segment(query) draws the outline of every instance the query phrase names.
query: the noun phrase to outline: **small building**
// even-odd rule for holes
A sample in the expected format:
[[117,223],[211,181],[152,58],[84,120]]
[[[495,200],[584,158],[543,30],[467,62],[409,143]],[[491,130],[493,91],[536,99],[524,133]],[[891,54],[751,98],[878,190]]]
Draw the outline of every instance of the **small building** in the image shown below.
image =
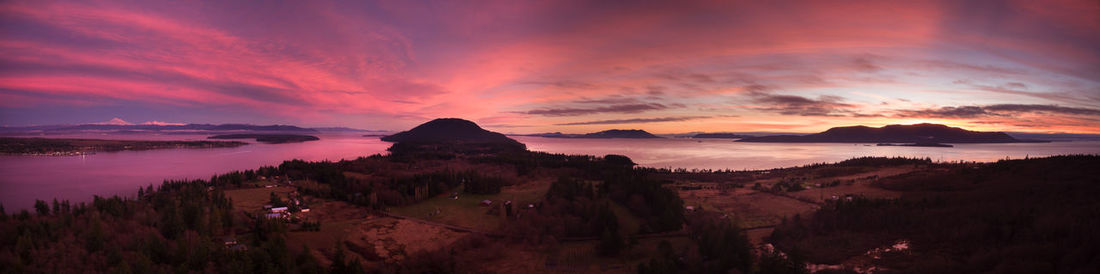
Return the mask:
[[284,212],[288,210],[288,207],[276,207],[269,209],[274,213],[279,213]]
[[480,202],[481,207],[482,206],[490,206],[494,203],[490,200],[484,200]]
[[310,212],[310,209],[308,208],[304,208],[300,209],[300,212],[304,213],[309,212]]
[[230,246],[238,244],[238,242],[236,238],[231,236],[228,236],[223,238],[223,242],[225,246]]
[[513,205],[512,201],[508,200],[510,201],[505,201],[502,205],[502,212],[503,216],[507,217],[509,216],[513,216]]
[[693,206],[685,206],[685,210],[689,212],[693,212],[695,211],[695,207]]

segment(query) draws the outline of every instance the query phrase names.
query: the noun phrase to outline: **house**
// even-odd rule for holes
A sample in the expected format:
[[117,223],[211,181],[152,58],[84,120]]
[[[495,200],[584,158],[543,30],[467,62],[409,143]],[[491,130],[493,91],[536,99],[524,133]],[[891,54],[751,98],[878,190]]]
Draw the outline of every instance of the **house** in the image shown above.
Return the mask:
[[695,211],[695,207],[693,206],[685,206],[685,210],[689,212],[693,212]]
[[493,202],[490,200],[484,200],[480,202],[481,207],[482,206],[491,206]]
[[270,212],[277,213],[284,212],[288,210],[288,207],[275,207],[270,209],[272,211]]
[[238,242],[236,238],[231,236],[228,236],[223,238],[223,242],[225,246],[230,246],[238,244]]
[[310,212],[310,209],[308,208],[303,208],[299,210],[301,211],[299,212],[305,213]]

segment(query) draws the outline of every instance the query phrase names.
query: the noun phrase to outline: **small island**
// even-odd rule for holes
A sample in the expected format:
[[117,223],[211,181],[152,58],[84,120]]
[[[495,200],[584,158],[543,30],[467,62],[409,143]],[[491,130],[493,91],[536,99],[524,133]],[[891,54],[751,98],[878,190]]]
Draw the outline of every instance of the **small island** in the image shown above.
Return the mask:
[[690,138],[709,139],[737,139],[748,138],[752,136],[729,133],[701,133],[693,136]]
[[552,138],[580,138],[601,139],[618,138],[643,139],[662,138],[646,131],[637,129],[631,129],[627,130],[621,129],[612,129],[598,132],[583,134],[565,134],[558,132],[527,135],[530,136]]
[[7,155],[63,156],[69,156],[93,154],[97,152],[112,152],[128,150],[134,151],[160,149],[193,148],[227,148],[248,145],[244,142],[234,141],[159,141],[137,140],[112,140],[90,139],[67,139],[2,137],[0,141],[0,154]]
[[935,143],[878,143],[877,146],[896,146],[919,147],[947,147],[949,148],[954,146],[949,144]]
[[207,138],[210,139],[253,139],[258,142],[270,144],[295,143],[320,140],[318,137],[309,135],[285,134],[227,134],[225,135],[216,135]]

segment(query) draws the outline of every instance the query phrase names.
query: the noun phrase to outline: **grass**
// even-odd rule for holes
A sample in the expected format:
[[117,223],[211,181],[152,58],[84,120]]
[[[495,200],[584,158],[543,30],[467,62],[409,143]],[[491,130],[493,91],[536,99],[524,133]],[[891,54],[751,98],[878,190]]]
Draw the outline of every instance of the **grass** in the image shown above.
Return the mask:
[[[517,185],[504,187],[500,193],[483,195],[463,193],[462,186],[438,196],[410,205],[399,207],[389,208],[390,212],[400,215],[486,231],[498,228],[501,222],[499,216],[486,214],[489,208],[480,205],[482,200],[493,200],[493,207],[509,199],[514,202],[513,206],[517,211],[529,203],[533,203],[542,199],[550,185],[550,181],[544,181],[532,181]],[[451,199],[451,192],[459,192],[458,199]]]
[[488,207],[479,206],[482,200],[494,200],[494,206],[501,201],[500,194],[486,195],[462,194],[462,186],[453,190],[460,193],[458,199],[450,199],[450,192],[407,206],[389,208],[390,212],[404,216],[482,230],[491,230],[499,227],[500,221],[499,216],[486,214]]
[[232,199],[235,209],[249,211],[249,212],[256,211],[263,209],[263,206],[269,203],[270,199],[270,193],[274,192],[281,197],[286,198],[290,192],[296,191],[294,187],[276,186],[278,187],[267,188],[263,187],[255,188],[249,188],[228,190],[224,192],[228,197]]
[[639,231],[642,221],[632,213],[628,209],[623,206],[619,204],[614,202],[610,202],[610,207],[616,216],[619,224],[620,232],[624,235],[630,235],[635,234]]

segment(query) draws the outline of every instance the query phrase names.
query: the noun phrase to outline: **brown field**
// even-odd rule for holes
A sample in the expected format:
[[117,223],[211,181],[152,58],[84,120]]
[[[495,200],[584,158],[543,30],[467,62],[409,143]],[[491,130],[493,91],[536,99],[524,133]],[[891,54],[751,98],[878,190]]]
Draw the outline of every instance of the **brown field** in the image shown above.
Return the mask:
[[[872,198],[896,198],[900,196],[900,193],[876,187],[869,185],[878,179],[868,179],[868,177],[875,176],[882,178],[904,174],[916,170],[911,166],[904,167],[889,167],[863,173],[853,175],[827,178],[812,179],[805,183],[809,189],[802,191],[788,194],[796,197],[813,200],[820,203],[827,199],[831,199],[833,196],[840,197],[847,195],[857,195]],[[843,183],[839,186],[820,188],[812,187],[818,184],[824,184],[834,180],[842,180],[840,181],[854,180],[854,184]]]
[[418,222],[374,215],[369,210],[343,202],[307,198],[307,203],[311,204],[311,212],[297,214],[305,220],[321,222],[321,231],[293,231],[288,233],[287,240],[288,246],[296,249],[305,246],[310,248],[312,254],[324,264],[330,264],[329,258],[334,255],[335,247],[342,244],[348,250],[347,255],[353,258],[359,258],[367,266],[400,261],[410,254],[421,251],[438,249],[447,246],[465,234]]
[[[675,187],[686,186],[702,186],[707,188],[696,190],[678,190],[679,195],[684,201],[686,206],[692,206],[710,211],[716,211],[728,214],[740,222],[741,226],[747,228],[764,227],[778,224],[784,218],[789,218],[797,214],[805,215],[814,211],[823,200],[848,195],[859,195],[876,198],[895,198],[900,194],[870,185],[875,181],[882,178],[913,172],[916,168],[911,166],[872,168],[862,172],[832,177],[818,176],[815,170],[804,170],[792,171],[788,174],[770,174],[769,178],[750,181],[741,188],[729,188],[725,192],[715,189],[721,182],[730,181],[715,175],[709,175],[715,182],[701,182],[697,180],[678,181]],[[758,191],[748,188],[757,183],[766,188],[778,182],[783,178],[800,178],[802,185],[809,189],[801,191],[779,194]],[[762,239],[772,232],[770,228],[750,229],[747,234],[754,243],[762,243]],[[839,186],[820,188],[816,188],[816,184],[826,184],[836,180],[843,181]]]
[[440,227],[409,220],[398,219],[387,217],[375,217],[362,222],[357,226],[350,228],[343,240],[348,249],[370,262],[383,263],[395,263],[403,260],[409,255],[419,252],[437,250],[448,246],[466,233],[456,232]]
[[285,199],[290,192],[297,190],[293,187],[285,186],[277,186],[271,188],[261,187],[226,190],[225,193],[228,197],[232,199],[235,209],[251,212],[262,210],[264,205],[268,204],[270,200],[270,193],[274,192],[281,197]]

